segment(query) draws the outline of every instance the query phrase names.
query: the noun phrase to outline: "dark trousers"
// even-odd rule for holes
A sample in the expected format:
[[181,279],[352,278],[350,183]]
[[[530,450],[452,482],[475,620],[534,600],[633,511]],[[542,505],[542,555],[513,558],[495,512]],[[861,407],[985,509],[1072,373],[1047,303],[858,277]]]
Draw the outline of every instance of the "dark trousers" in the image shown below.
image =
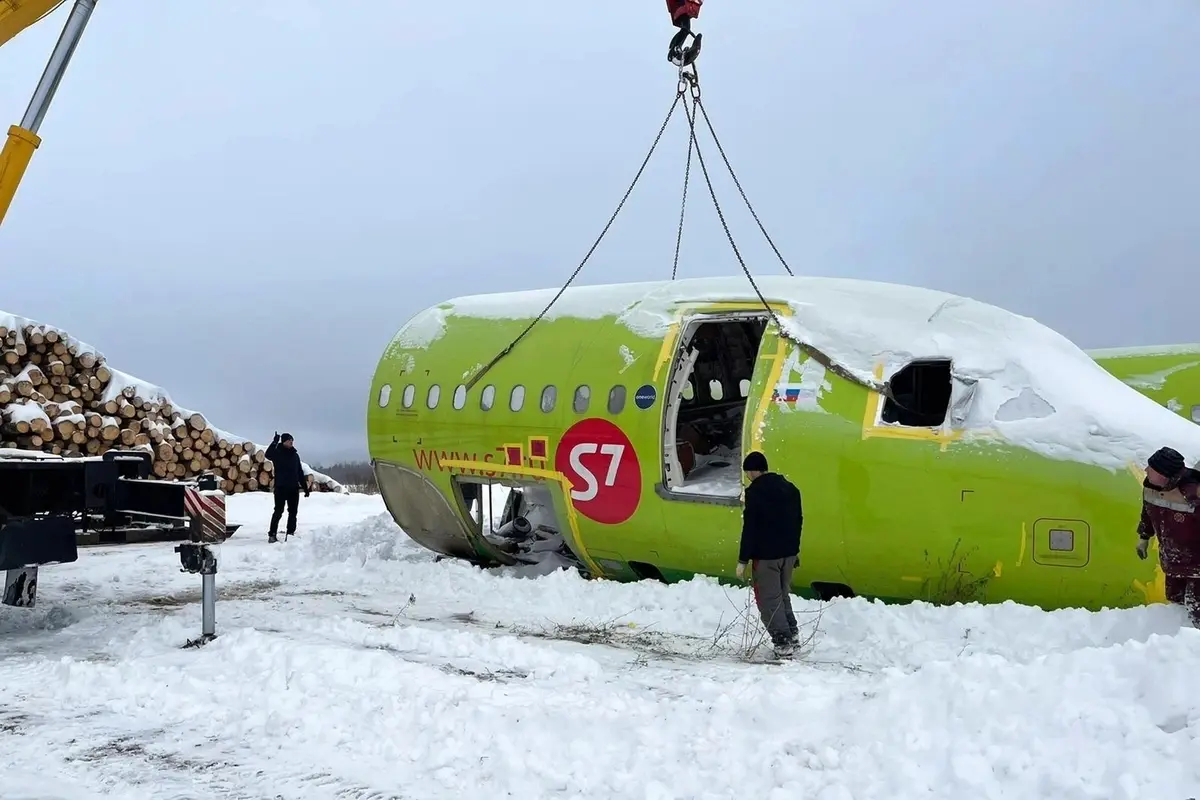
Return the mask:
[[1200,629],[1200,578],[1178,577],[1167,575],[1165,579],[1165,588],[1166,598],[1169,603],[1181,605],[1186,609],[1193,625]]
[[774,645],[782,645],[798,635],[798,628],[791,604],[791,585],[792,575],[797,563],[797,556],[778,559],[757,559],[752,561],[754,596],[760,615]]
[[288,515],[286,530],[287,535],[295,534],[296,522],[300,492],[299,488],[291,489],[275,489],[274,494],[274,510],[270,521],[269,536],[275,536],[286,504]]

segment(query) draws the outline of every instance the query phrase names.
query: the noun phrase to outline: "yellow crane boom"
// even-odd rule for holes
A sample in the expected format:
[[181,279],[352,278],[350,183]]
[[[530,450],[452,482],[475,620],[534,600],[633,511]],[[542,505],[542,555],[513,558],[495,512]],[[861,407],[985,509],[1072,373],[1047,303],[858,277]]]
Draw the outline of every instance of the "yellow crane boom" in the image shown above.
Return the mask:
[[65,0],[0,0],[0,46],[2,46],[21,32],[54,11]]
[[[0,153],[0,223],[2,223],[33,154],[41,141],[37,132],[95,5],[96,0],[76,0],[20,125],[10,126],[3,149]],[[4,45],[22,31],[44,18],[66,0],[0,0],[0,46]]]

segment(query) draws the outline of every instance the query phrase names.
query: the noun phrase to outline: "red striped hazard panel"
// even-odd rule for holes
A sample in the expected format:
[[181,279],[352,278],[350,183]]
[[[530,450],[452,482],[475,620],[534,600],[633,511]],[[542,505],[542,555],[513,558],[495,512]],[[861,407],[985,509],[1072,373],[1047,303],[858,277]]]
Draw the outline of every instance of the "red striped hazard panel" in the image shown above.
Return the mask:
[[194,520],[198,521],[200,541],[211,542],[220,542],[226,539],[226,500],[223,492],[202,492],[193,487],[186,487],[185,492],[185,511]]

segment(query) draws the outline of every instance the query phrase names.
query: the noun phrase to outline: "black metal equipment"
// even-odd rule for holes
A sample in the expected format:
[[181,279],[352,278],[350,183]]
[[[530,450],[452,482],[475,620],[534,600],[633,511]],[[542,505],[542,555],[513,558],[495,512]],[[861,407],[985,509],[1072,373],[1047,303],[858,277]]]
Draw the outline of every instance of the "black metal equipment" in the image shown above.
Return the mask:
[[[194,482],[159,480],[151,477],[152,457],[146,450],[112,450],[99,457],[58,457],[34,451],[0,454],[0,570],[5,576],[0,604],[32,608],[36,598],[37,572],[39,566],[77,561],[79,545],[187,539],[192,531],[192,518],[185,501],[188,489],[197,487]],[[239,526],[225,526],[226,538]]]
[[195,489],[187,493],[187,505],[191,518],[190,541],[177,546],[174,551],[180,555],[181,571],[202,575],[202,633],[200,637],[186,642],[185,647],[196,647],[207,643],[216,637],[215,629],[217,553],[211,548],[228,538],[228,527],[225,522],[225,499],[214,476],[206,475],[200,478]]

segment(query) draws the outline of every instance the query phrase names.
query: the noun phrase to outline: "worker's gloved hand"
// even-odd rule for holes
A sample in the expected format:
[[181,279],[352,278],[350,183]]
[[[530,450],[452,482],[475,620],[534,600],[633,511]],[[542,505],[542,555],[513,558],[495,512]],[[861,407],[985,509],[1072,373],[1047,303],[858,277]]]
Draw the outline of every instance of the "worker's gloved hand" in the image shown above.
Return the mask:
[[1144,538],[1140,538],[1136,549],[1138,557],[1143,560],[1147,558],[1149,540]]
[[738,561],[736,568],[736,574],[739,579],[744,579],[747,565],[745,562]]
[[304,497],[307,498],[310,496],[310,490],[305,488],[304,493]]

